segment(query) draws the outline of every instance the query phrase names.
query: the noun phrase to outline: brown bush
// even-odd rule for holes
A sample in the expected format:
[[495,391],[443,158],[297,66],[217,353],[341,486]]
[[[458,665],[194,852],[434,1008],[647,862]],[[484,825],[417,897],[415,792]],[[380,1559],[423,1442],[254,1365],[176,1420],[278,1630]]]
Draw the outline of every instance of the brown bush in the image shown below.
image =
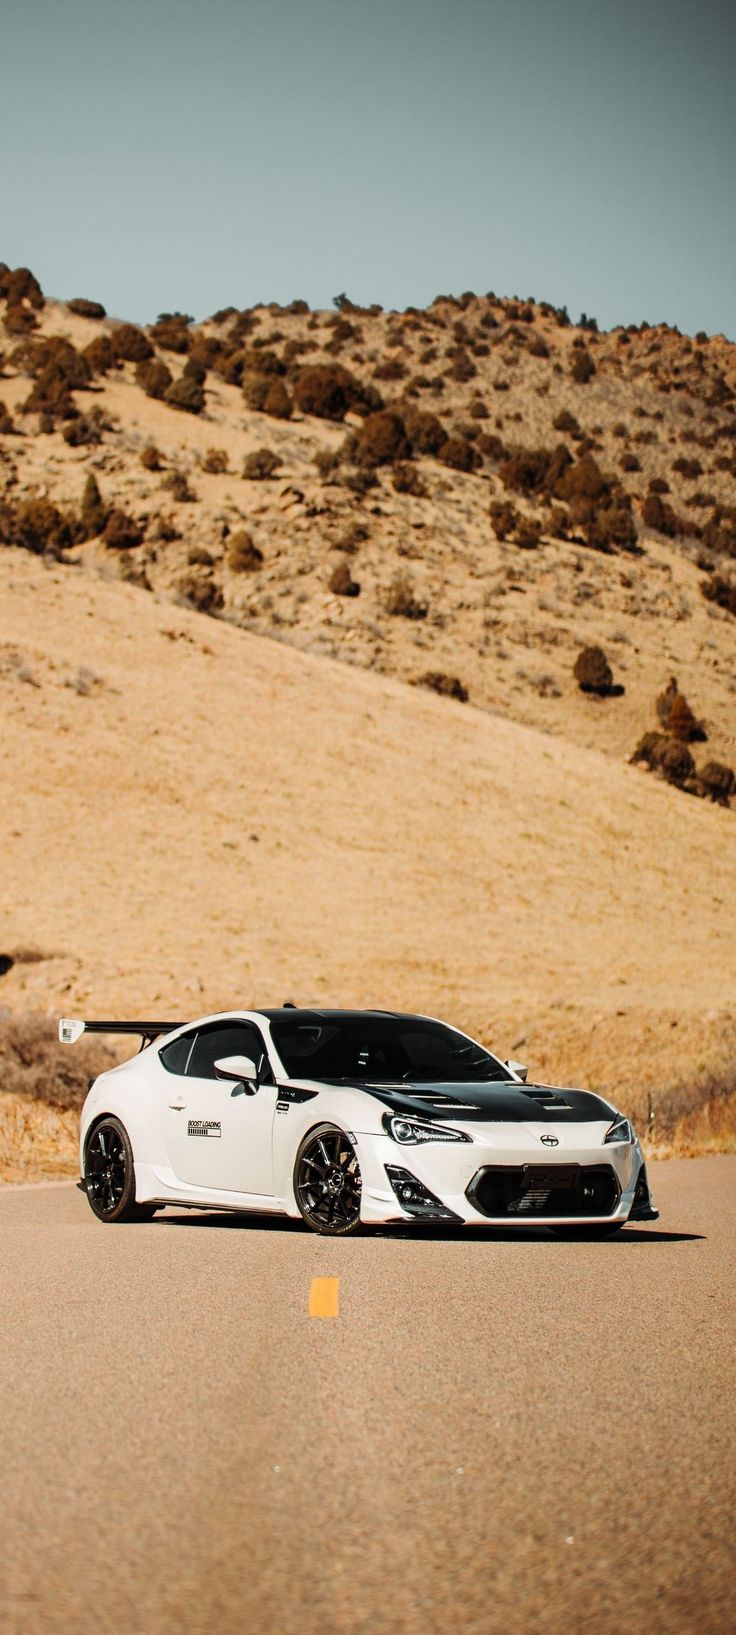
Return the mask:
[[208,614],[213,614],[221,610],[224,605],[223,593],[210,572],[205,568],[201,569],[193,568],[178,579],[177,588],[180,596],[196,610]]
[[197,378],[184,373],[169,385],[164,394],[164,401],[170,405],[181,411],[196,415],[202,414],[205,404],[205,394],[202,384]]
[[75,314],[89,319],[100,320],[106,318],[106,308],[100,303],[86,298],[76,297],[67,302],[68,309]]
[[283,420],[289,419],[292,414],[292,402],[286,387],[280,378],[272,377],[269,382],[263,405],[264,412],[271,417]]
[[573,381],[578,384],[586,384],[596,373],[596,366],[588,351],[583,347],[573,352],[570,370],[570,374]]
[[698,791],[704,797],[724,806],[728,806],[731,796],[736,788],[736,776],[731,768],[716,761],[709,761],[700,770],[697,776]]
[[80,389],[86,387],[90,381],[92,372],[89,360],[64,338],[55,336],[37,341],[31,340],[20,346],[13,352],[13,361],[37,380],[60,380],[72,389]]
[[329,588],[332,593],[347,597],[357,597],[360,593],[360,584],[353,578],[349,568],[347,562],[340,562],[334,568],[329,581]]
[[659,493],[649,492],[646,497],[642,509],[642,521],[645,527],[650,528],[668,537],[677,537],[679,530],[678,520],[671,508],[662,499]]
[[115,550],[126,550],[139,546],[142,542],[144,535],[144,529],[137,521],[120,508],[113,508],[108,515],[102,536],[105,545]]
[[469,354],[463,349],[455,349],[455,355],[450,369],[447,377],[459,383],[466,383],[477,376],[477,368]]
[[150,398],[162,400],[174,380],[166,364],[155,358],[138,362],[136,367],[135,376],[137,383]]
[[257,412],[265,412],[266,401],[275,382],[274,377],[251,371],[242,375],[242,389],[243,397],[246,407]]
[[177,503],[195,503],[199,497],[196,492],[191,486],[186,472],[179,468],[173,468],[163,480],[162,487],[171,493],[173,500]]
[[553,422],[553,427],[557,430],[573,436],[578,436],[582,435],[578,420],[571,412],[564,408],[558,412]]
[[581,691],[606,697],[610,692],[613,681],[613,673],[604,651],[599,646],[587,646],[580,651],[573,666],[573,673]]
[[262,447],[250,453],[245,460],[243,470],[243,477],[249,480],[265,480],[271,478],[283,463],[280,457],[272,450]]
[[418,454],[437,455],[447,440],[447,431],[437,416],[426,411],[404,408],[403,413],[404,428],[414,453]]
[[402,617],[412,620],[425,619],[428,610],[427,605],[416,597],[411,583],[405,575],[397,575],[387,589],[384,602],[386,612],[392,616]]
[[620,468],[626,472],[637,472],[641,471],[641,464],[637,456],[632,452],[626,452],[621,456],[620,463]]
[[400,358],[392,357],[380,362],[373,371],[374,378],[379,380],[392,382],[404,379],[407,373],[407,366]]
[[695,765],[692,755],[684,744],[670,740],[663,752],[659,764],[659,768],[665,780],[678,788],[682,788],[695,776]]
[[228,546],[227,557],[227,564],[233,572],[240,573],[257,571],[262,565],[264,560],[262,551],[254,542],[251,535],[245,530],[239,530],[231,536]]
[[89,411],[70,420],[62,426],[62,437],[70,447],[97,446],[102,442],[103,433],[111,429],[111,422],[100,408],[94,406]]
[[344,552],[349,555],[356,554],[361,544],[370,538],[370,531],[365,525],[356,523],[351,525],[341,537],[335,541],[335,548]]
[[360,465],[376,466],[407,458],[411,451],[403,420],[399,414],[385,410],[365,417],[361,427],[350,440],[350,458]]
[[464,703],[469,701],[469,694],[467,689],[457,676],[437,671],[428,671],[418,678],[414,684],[426,687],[443,696],[452,698]]
[[224,449],[212,447],[205,451],[202,461],[202,470],[209,474],[225,474],[228,469],[228,455]]
[[11,435],[17,431],[12,415],[5,404],[0,401],[0,434],[5,435]]
[[93,538],[102,532],[106,525],[108,514],[108,509],[104,502],[95,477],[90,473],[87,478],[83,492],[80,510],[80,522],[84,538]]
[[285,366],[277,354],[271,348],[264,346],[260,347],[256,345],[244,353],[244,369],[249,372],[276,377],[285,375]]
[[524,549],[535,549],[539,545],[542,531],[541,524],[537,519],[521,516],[517,524],[513,536],[513,543]]
[[519,522],[519,515],[514,506],[507,502],[492,501],[490,508],[490,519],[496,536],[499,541],[504,541],[516,528]]
[[400,462],[394,465],[391,476],[392,486],[396,492],[408,494],[414,497],[427,497],[427,487],[420,473],[415,466],[410,463]]
[[669,708],[664,715],[658,712],[667,733],[680,742],[686,743],[704,741],[707,735],[701,723],[697,721],[684,695],[677,691],[671,701]]
[[163,349],[179,354],[188,353],[190,345],[190,337],[187,320],[183,317],[177,316],[162,316],[149,330],[150,339]]
[[28,1101],[35,1101],[63,1111],[80,1110],[87,1095],[90,1077],[115,1064],[114,1056],[104,1043],[80,1040],[72,1052],[59,1043],[56,1026],[49,1021],[7,1019],[0,1020],[0,1064],[4,1091]]
[[108,334],[97,335],[85,348],[83,355],[88,362],[93,375],[104,375],[117,366],[118,360]]
[[588,544],[600,550],[608,552],[616,547],[628,550],[637,550],[637,532],[629,498],[623,493],[614,494],[611,503],[606,502],[596,507],[593,514],[586,527],[586,536]]
[[453,469],[468,473],[474,470],[479,461],[472,443],[462,436],[451,435],[441,447],[438,457],[441,462]]
[[307,365],[299,371],[295,379],[293,392],[295,405],[303,413],[330,420],[341,421],[350,408],[360,414],[376,412],[384,407],[379,392],[360,381],[341,365],[335,364]]
[[648,731],[642,737],[630,758],[630,764],[644,763],[652,770],[658,770],[665,751],[669,746],[670,740],[665,733],[654,731]]
[[595,502],[608,494],[610,485],[591,454],[587,453],[573,463],[570,459],[564,469],[556,479],[554,485],[554,497],[571,503],[580,500]]
[[701,475],[703,471],[703,467],[697,458],[692,458],[680,457],[672,462],[672,469],[688,479],[694,479]]
[[648,489],[650,493],[660,495],[670,493],[670,486],[666,479],[658,477],[653,477],[648,484]]
[[123,361],[132,362],[139,362],[152,358],[154,354],[154,349],[144,332],[137,326],[129,323],[122,323],[115,326],[110,335],[111,344],[117,358]]
[[160,451],[155,444],[149,443],[143,449],[140,457],[141,465],[147,470],[156,472],[162,469],[163,461]]
[[527,345],[527,350],[531,356],[544,359],[550,358],[549,348],[545,340],[541,334],[536,333],[530,335]]
[[476,447],[479,454],[493,464],[497,464],[506,458],[508,452],[500,437],[495,434],[482,433],[477,440]]
[[215,564],[215,558],[206,548],[196,545],[190,548],[187,553],[187,563],[191,566],[200,566],[208,568],[213,568]]
[[49,554],[57,557],[73,543],[72,529],[68,521],[55,505],[44,499],[31,499],[20,504],[12,517],[10,542],[18,545],[36,554]]
[[701,593],[707,601],[711,602],[733,615],[736,616],[736,582],[724,574],[716,573],[700,583]]
[[29,308],[21,304],[9,305],[5,313],[4,322],[6,332],[11,335],[27,335],[33,332],[38,326],[38,321],[33,311]]

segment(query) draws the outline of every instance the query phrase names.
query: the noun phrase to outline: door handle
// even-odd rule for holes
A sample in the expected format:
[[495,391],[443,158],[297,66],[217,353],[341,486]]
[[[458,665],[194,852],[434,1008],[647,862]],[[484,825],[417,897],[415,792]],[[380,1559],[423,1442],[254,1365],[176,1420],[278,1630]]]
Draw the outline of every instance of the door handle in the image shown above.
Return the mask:
[[180,1098],[178,1099],[169,1101],[168,1106],[174,1110],[182,1110],[186,1108],[187,1104],[185,1100]]

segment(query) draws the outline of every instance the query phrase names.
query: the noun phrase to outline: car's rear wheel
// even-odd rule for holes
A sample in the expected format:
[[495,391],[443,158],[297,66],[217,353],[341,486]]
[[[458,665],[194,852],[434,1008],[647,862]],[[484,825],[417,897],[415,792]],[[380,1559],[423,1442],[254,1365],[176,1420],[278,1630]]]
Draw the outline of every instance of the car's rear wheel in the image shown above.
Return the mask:
[[553,1226],[549,1228],[553,1233],[564,1238],[602,1238],[611,1236],[621,1230],[625,1222],[621,1221],[616,1221],[609,1223],[597,1223],[586,1225],[582,1223],[577,1223],[569,1225]]
[[86,1195],[91,1208],[97,1217],[106,1222],[151,1220],[155,1212],[155,1205],[137,1204],[135,1200],[135,1174],[132,1147],[126,1130],[118,1120],[111,1116],[101,1120],[92,1131],[85,1148],[84,1177]]
[[355,1147],[349,1137],[336,1127],[326,1124],[310,1132],[299,1148],[294,1171],[294,1188],[297,1205],[303,1218],[312,1230],[324,1235],[346,1235],[356,1230],[360,1224],[361,1176]]

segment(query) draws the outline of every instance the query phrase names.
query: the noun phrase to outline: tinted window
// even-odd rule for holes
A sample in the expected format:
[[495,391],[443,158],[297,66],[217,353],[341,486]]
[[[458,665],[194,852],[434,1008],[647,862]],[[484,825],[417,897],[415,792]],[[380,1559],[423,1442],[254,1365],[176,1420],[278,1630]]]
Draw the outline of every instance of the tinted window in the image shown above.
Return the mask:
[[486,1080],[507,1081],[512,1077],[496,1058],[461,1034],[443,1024],[420,1018],[385,1016],[367,1013],[300,1020],[280,1019],[272,1021],[273,1038],[289,1077],[302,1075],[318,1079],[348,1079],[360,1082],[430,1081],[455,1082]]
[[187,1069],[187,1076],[215,1079],[214,1065],[216,1061],[236,1055],[245,1055],[254,1060],[259,1071],[259,1076],[267,1081],[272,1077],[259,1033],[251,1024],[232,1022],[204,1029],[198,1033]]
[[163,1047],[159,1052],[160,1059],[167,1070],[172,1073],[182,1074],[186,1071],[186,1066],[193,1039],[192,1033],[181,1036]]

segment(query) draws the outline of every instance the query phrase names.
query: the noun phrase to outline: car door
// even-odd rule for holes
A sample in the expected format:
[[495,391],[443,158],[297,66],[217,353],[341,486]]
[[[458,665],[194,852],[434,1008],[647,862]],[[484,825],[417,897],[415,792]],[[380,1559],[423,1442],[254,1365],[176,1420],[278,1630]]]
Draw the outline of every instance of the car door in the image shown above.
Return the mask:
[[[235,1020],[206,1025],[191,1036],[185,1053],[180,1040],[160,1052],[161,1060],[170,1082],[165,1086],[163,1115],[165,1144],[169,1162],[177,1178],[190,1185],[265,1196],[273,1196],[272,1133],[277,1093],[263,1040],[255,1025]],[[262,1079],[257,1087],[216,1078],[214,1062],[235,1055],[249,1056],[259,1065]]]

